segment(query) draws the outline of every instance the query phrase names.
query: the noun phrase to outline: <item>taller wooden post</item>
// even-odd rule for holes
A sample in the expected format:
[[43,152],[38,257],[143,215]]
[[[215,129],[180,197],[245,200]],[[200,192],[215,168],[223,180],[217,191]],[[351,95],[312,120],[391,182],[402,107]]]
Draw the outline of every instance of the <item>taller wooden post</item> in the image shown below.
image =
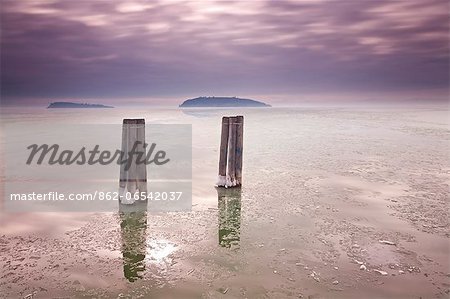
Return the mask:
[[240,186],[242,183],[242,165],[243,133],[243,116],[236,116],[232,117],[223,117],[222,120],[221,139],[219,161],[219,174],[217,186],[226,188],[231,187]]

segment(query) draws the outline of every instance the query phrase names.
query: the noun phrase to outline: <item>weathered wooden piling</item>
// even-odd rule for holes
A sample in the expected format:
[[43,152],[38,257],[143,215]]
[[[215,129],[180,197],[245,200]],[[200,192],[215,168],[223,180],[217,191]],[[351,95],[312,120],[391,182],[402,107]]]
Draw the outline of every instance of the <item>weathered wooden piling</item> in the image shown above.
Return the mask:
[[222,118],[221,139],[220,145],[219,164],[219,168],[218,181],[217,185],[220,186],[224,186],[226,182],[227,163],[228,143],[229,121],[229,117],[224,117]]
[[240,186],[242,183],[242,160],[243,138],[243,116],[236,116],[232,117],[223,117],[222,121],[221,138],[219,160],[219,173],[217,186],[222,187],[229,187]]
[[126,166],[124,162],[127,156],[128,148],[128,124],[133,120],[124,119],[123,121],[122,132],[122,136],[121,155],[120,174],[119,185],[121,189],[124,189],[127,185],[127,173],[125,169]]
[[235,157],[236,169],[235,173],[237,185],[241,185],[242,183],[242,174],[243,152],[243,124],[244,126],[243,120],[244,120],[243,116],[237,116],[236,133],[236,155]]
[[[142,163],[141,163],[137,165],[136,169],[136,173],[137,189],[141,192],[147,192],[147,171],[146,164]],[[145,119],[137,119],[137,141],[141,141],[140,142],[137,147],[138,152],[144,153],[142,155],[142,159],[144,159],[145,155]]]
[[146,186],[147,176],[146,165],[143,163],[137,163],[138,153],[145,155],[145,119],[123,119],[122,136],[122,148],[121,146],[122,155],[120,167],[120,180],[119,185],[122,192],[129,192],[133,193],[137,190],[143,192],[147,191]]
[[236,134],[237,118],[235,117],[230,117],[229,120],[229,133],[228,152],[227,167],[226,186],[236,186],[236,178],[235,174],[236,166]]
[[135,161],[136,157],[132,155],[131,151],[136,143],[137,141],[137,120],[128,120],[131,121],[127,124],[128,130],[128,137],[126,141],[127,143],[127,158],[132,160],[128,167],[127,175],[126,179],[127,179],[127,188],[130,193],[135,193],[137,188],[136,173],[137,170]]

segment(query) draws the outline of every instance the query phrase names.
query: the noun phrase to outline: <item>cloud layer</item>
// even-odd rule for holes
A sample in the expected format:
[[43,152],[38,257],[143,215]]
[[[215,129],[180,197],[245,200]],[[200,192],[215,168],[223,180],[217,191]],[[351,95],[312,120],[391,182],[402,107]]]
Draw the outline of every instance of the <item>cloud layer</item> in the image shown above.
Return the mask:
[[2,100],[26,98],[138,98],[167,96],[202,95],[283,94],[391,92],[412,94],[416,91],[444,91],[448,89],[449,50],[448,1],[417,0],[399,1],[187,1],[118,1],[2,0],[1,5],[1,40]]

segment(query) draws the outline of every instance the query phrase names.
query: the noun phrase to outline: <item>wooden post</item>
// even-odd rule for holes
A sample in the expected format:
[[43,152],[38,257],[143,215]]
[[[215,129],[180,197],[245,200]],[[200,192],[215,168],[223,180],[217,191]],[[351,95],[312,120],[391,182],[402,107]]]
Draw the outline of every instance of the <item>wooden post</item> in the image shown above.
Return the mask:
[[[145,119],[123,119],[122,136],[122,162],[120,166],[120,180],[119,184],[120,190],[120,194],[124,194],[128,192],[134,193],[137,190],[147,192],[146,185],[147,176],[146,165],[142,163],[137,164],[137,154],[142,151],[143,159],[145,159]],[[130,152],[134,149],[135,151],[132,156]],[[131,160],[129,166],[127,161],[129,159]],[[128,165],[130,168],[126,169]],[[133,204],[133,201],[129,202]]]
[[228,149],[229,129],[229,117],[223,117],[222,120],[221,136],[219,160],[219,170],[217,186],[225,186],[226,182],[226,178],[227,158]]
[[[137,119],[137,130],[136,128],[137,140],[140,142],[137,148],[137,149],[141,154],[142,152],[141,160],[145,160],[146,151],[145,136],[145,119]],[[136,165],[136,173],[137,189],[141,192],[147,192],[147,171],[146,164],[142,163],[140,163]]]
[[242,184],[242,167],[243,145],[243,116],[236,116],[232,117],[222,117],[221,140],[219,162],[219,177],[217,185],[219,187],[226,187],[224,188],[239,186]]
[[128,127],[129,129],[128,122],[129,120],[125,119],[123,120],[122,133],[122,138],[121,155],[120,174],[120,178],[119,185],[121,189],[125,189],[125,188],[127,184],[127,174],[125,170],[125,163],[121,163],[127,158],[128,146],[128,141],[127,143],[128,137]]
[[236,177],[236,185],[239,186],[242,184],[242,173],[243,151],[243,116],[237,116],[236,119],[237,119],[236,130],[236,158],[235,156],[236,164],[236,169],[235,173]]
[[236,186],[236,178],[235,174],[236,166],[236,137],[237,117],[230,117],[229,120],[229,134],[228,151],[227,170],[226,183],[226,187],[231,187]]
[[128,130],[128,138],[127,140],[128,146],[127,158],[132,160],[128,170],[127,173],[127,183],[128,191],[132,193],[135,193],[137,188],[136,173],[136,165],[135,161],[136,157],[134,155],[130,155],[129,153],[133,148],[134,147],[137,140],[136,120],[135,119],[131,119],[127,125],[129,127]]

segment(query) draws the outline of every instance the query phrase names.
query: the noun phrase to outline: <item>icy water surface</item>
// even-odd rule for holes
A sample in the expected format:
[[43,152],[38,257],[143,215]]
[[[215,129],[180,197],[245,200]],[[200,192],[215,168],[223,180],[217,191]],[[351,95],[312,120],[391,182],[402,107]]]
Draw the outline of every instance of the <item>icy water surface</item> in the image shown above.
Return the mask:
[[[407,108],[331,108],[286,108],[231,110],[195,109],[184,111],[177,109],[30,109],[5,108],[2,112],[2,122],[26,124],[51,123],[55,125],[69,123],[120,124],[123,118],[144,117],[147,123],[193,124],[193,209],[188,213],[115,212],[105,213],[0,213],[0,298],[21,298],[29,295],[37,298],[372,298],[448,298],[450,289],[448,202],[450,176],[449,153],[449,116],[447,107]],[[245,115],[243,189],[215,189],[221,116],[238,114]]]

